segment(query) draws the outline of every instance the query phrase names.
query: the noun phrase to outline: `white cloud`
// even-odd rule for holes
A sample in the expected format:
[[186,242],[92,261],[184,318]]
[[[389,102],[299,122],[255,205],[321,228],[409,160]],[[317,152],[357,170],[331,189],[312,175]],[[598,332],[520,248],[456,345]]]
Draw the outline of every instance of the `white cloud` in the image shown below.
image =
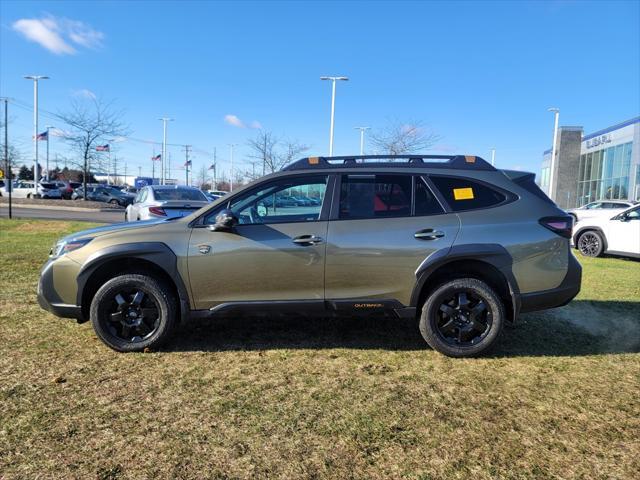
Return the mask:
[[29,40],[39,44],[51,52],[59,55],[66,54],[73,54],[77,51],[63,39],[58,32],[55,24],[46,20],[30,19],[21,19],[13,23],[13,29],[20,33]]
[[240,118],[235,115],[231,114],[227,114],[224,118],[225,123],[240,128],[246,128],[246,126],[242,120],[240,120]]
[[85,98],[95,100],[97,97],[95,93],[88,89],[81,89],[79,90],[74,90],[72,94],[73,96]]
[[21,34],[27,39],[40,45],[51,52],[58,55],[71,55],[77,53],[76,47],[81,47],[94,49],[101,47],[104,37],[103,33],[80,21],[50,16],[38,19],[20,19],[13,23],[13,29]]
[[237,116],[232,114],[227,114],[224,118],[224,122],[235,127],[244,129],[248,128],[255,129],[261,129],[262,125],[257,121],[255,120],[247,124],[243,121]]

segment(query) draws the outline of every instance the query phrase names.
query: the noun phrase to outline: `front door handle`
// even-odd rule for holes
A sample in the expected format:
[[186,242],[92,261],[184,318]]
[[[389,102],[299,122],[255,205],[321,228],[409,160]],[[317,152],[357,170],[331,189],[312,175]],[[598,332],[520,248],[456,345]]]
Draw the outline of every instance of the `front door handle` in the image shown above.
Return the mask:
[[296,244],[302,246],[309,246],[317,244],[323,242],[323,240],[321,237],[314,235],[303,235],[295,237],[292,241]]
[[417,239],[424,240],[434,240],[445,236],[444,232],[433,230],[435,229],[424,229],[416,232],[413,236]]

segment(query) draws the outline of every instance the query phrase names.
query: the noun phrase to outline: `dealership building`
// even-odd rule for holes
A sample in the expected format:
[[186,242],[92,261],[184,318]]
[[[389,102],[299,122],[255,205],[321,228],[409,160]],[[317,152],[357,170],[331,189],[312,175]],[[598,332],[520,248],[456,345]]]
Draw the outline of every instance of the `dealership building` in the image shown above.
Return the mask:
[[556,156],[553,175],[551,173],[551,149],[544,152],[539,186],[563,208],[574,208],[593,201],[607,199],[640,200],[640,117],[637,117],[584,136],[582,127],[569,126],[559,127],[556,146]]

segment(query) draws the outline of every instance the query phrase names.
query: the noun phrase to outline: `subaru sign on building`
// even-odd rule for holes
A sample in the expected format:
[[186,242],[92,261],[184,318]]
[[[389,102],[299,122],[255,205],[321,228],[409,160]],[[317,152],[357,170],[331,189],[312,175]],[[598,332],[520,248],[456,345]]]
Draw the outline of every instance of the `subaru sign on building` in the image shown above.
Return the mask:
[[640,200],[640,116],[584,136],[582,127],[573,127],[567,126],[559,128],[554,174],[551,176],[551,149],[544,152],[540,179],[540,186],[545,192],[549,192],[549,180],[553,178],[553,198],[560,207],[567,208],[578,207],[593,201],[607,199]]

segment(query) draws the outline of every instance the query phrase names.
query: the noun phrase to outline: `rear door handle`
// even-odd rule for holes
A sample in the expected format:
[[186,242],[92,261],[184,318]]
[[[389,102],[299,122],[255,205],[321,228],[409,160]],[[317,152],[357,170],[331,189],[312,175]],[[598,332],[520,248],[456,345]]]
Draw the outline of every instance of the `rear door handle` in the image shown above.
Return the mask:
[[417,239],[424,240],[434,240],[445,236],[444,232],[433,230],[435,229],[424,229],[416,232],[413,236]]
[[324,242],[321,237],[314,235],[302,235],[295,237],[292,241],[296,244],[302,246],[309,246]]

